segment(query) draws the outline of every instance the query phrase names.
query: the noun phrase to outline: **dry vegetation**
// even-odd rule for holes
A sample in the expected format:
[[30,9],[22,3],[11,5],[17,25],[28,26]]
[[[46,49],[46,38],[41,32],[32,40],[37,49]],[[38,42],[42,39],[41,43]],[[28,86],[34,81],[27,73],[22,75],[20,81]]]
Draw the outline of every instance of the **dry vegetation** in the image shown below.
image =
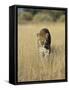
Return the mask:
[[[18,25],[18,81],[20,82],[24,81],[41,80],[50,80],[65,79],[65,27],[64,23],[43,23],[45,24],[41,23],[39,24],[35,23],[37,24],[30,24]],[[48,60],[44,60],[44,58],[41,62],[41,60],[38,53],[37,42],[37,38],[36,33],[38,32],[43,28],[45,27],[48,28],[51,34],[52,40],[52,45],[51,43],[52,50],[51,54]]]

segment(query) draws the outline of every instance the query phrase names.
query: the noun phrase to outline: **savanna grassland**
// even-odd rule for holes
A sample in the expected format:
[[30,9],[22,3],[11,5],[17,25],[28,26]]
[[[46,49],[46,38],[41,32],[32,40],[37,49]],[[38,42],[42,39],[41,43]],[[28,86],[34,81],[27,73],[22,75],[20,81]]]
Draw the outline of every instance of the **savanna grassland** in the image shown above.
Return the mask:
[[[46,80],[52,80],[65,79],[65,23],[63,22],[58,22],[54,23],[50,22],[51,23],[34,23],[18,25],[18,82],[29,81]],[[52,50],[51,51],[51,55],[50,55],[48,60],[44,60],[44,58],[41,62],[38,52],[37,41],[37,32],[39,32],[42,28],[46,28],[44,27],[48,28],[51,34],[51,37],[52,41],[51,46]]]

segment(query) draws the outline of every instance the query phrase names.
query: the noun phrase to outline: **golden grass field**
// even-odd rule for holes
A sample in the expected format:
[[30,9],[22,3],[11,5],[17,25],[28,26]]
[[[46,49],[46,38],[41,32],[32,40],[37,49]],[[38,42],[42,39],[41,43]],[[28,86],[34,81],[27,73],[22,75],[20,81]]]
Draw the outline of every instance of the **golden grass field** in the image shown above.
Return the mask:
[[[18,82],[29,81],[50,80],[56,80],[65,79],[65,23],[39,23],[39,24],[37,23],[35,24],[28,24],[18,25]],[[51,34],[52,44],[51,42],[52,51],[50,57],[49,55],[49,60],[43,60],[41,61],[38,53],[37,40],[37,34],[36,36],[37,32],[39,32],[42,28],[46,28],[44,27],[48,28]]]

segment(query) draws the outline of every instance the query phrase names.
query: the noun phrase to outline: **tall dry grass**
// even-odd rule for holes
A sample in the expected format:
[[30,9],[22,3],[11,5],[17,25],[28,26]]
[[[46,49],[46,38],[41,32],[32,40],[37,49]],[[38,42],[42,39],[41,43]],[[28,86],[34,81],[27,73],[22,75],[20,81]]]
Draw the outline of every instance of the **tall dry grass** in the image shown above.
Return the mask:
[[[65,24],[63,23],[40,23],[38,24],[32,24],[18,25],[18,81],[20,82],[25,81],[46,80],[52,80],[65,79]],[[48,28],[51,34],[52,41],[51,46],[52,47],[51,54],[48,59],[48,60],[45,59],[41,60],[38,53],[37,42],[37,35],[36,37],[37,32],[39,32],[42,28],[46,28],[44,27]]]

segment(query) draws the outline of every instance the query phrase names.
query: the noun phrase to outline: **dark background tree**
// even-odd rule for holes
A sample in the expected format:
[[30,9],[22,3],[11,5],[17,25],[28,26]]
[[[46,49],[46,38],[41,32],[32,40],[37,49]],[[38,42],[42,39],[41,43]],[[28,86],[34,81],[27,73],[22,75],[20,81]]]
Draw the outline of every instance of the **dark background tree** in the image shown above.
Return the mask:
[[18,11],[18,23],[22,23],[31,22],[35,21],[34,22],[38,21],[36,22],[42,22],[40,21],[44,22],[53,21],[51,22],[64,21],[65,19],[65,12],[60,10],[49,10],[35,9],[29,9],[19,8]]

